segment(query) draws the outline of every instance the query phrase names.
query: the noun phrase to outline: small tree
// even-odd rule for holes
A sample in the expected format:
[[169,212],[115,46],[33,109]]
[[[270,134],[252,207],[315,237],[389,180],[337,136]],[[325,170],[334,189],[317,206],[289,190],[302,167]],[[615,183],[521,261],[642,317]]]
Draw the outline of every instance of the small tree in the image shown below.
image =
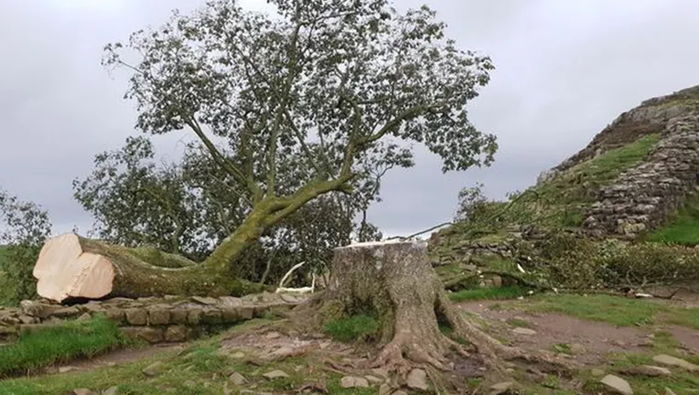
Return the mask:
[[0,235],[0,248],[5,248],[4,255],[0,261],[0,304],[7,304],[14,305],[24,299],[30,299],[36,296],[36,281],[32,275],[32,269],[42,245],[51,232],[51,227],[47,212],[32,202],[22,202],[0,189],[0,224],[5,224],[0,229],[6,229]]

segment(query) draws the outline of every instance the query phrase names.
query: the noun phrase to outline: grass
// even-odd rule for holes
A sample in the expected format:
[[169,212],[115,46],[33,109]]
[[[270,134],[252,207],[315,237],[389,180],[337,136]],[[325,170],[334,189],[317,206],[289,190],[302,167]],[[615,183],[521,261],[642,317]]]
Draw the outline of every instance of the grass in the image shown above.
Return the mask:
[[606,322],[620,326],[639,326],[653,323],[656,316],[659,312],[667,311],[668,307],[652,301],[633,299],[601,294],[593,295],[562,294],[554,295],[549,294],[528,299],[526,309],[544,312],[557,312],[585,319]]
[[[331,394],[348,394],[367,395],[376,393],[376,388],[360,389],[345,389],[340,386],[341,374],[322,369],[324,362],[313,357],[294,357],[264,363],[244,350],[222,350],[221,345],[222,339],[240,333],[246,333],[272,322],[258,319],[246,322],[219,335],[194,342],[186,349],[181,351],[166,351],[139,361],[90,371],[80,371],[46,376],[22,378],[0,381],[0,394],[22,395],[71,393],[74,388],[87,388],[97,392],[116,386],[119,394],[207,394],[238,393],[244,389],[253,389],[257,393],[296,393],[299,388],[308,383],[323,383]],[[286,372],[290,377],[271,380],[266,379],[261,375],[276,369]],[[160,363],[159,374],[150,378],[142,373],[143,369],[156,362]],[[240,387],[233,384],[228,378],[234,371],[247,378],[247,383]],[[245,358],[231,357],[237,351],[245,351]]]
[[671,222],[667,225],[655,231],[648,236],[648,241],[694,246],[699,244],[699,195],[695,195],[686,201],[684,206],[680,208]]
[[373,316],[362,314],[330,321],[324,325],[324,329],[326,333],[336,340],[344,342],[351,342],[359,340],[365,340],[378,332],[379,328],[379,324]]
[[505,287],[495,288],[493,287],[485,288],[467,289],[449,294],[450,299],[455,302],[471,301],[476,300],[499,300],[514,299],[520,296],[527,295],[530,289],[518,286],[509,286]]
[[114,323],[103,317],[99,316],[86,321],[74,321],[63,324],[24,333],[16,343],[0,347],[0,376],[5,376],[23,372],[36,370],[40,368],[82,357],[90,357],[125,344],[125,340]]

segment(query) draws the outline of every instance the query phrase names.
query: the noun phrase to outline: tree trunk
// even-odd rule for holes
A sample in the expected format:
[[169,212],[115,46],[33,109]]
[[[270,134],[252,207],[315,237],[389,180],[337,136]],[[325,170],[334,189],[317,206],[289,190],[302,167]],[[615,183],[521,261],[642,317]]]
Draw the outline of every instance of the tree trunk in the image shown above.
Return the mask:
[[[442,370],[450,370],[450,361],[455,356],[464,357],[475,351],[489,368],[497,370],[502,369],[504,360],[524,360],[543,364],[545,369],[557,370],[565,364],[548,355],[529,355],[518,349],[503,345],[468,320],[464,314],[452,305],[426,254],[426,243],[418,241],[362,243],[336,249],[327,291],[296,311],[299,317],[306,317],[310,314],[317,314],[316,326],[326,321],[356,314],[373,314],[378,318],[381,328],[379,344],[382,348],[375,361],[375,365],[405,373],[414,365],[429,366]],[[439,325],[448,326],[453,330],[453,337],[444,336]],[[461,338],[470,344],[468,348],[453,339]]]
[[112,245],[99,241],[82,238],[74,234],[66,234],[51,239],[43,246],[33,272],[34,276],[38,279],[37,292],[42,297],[60,302],[73,298],[84,298],[95,299],[111,296],[135,297],[159,295],[239,295],[262,289],[261,287],[239,280],[229,272],[212,265],[198,264],[178,255],[164,253],[150,248],[130,248]]

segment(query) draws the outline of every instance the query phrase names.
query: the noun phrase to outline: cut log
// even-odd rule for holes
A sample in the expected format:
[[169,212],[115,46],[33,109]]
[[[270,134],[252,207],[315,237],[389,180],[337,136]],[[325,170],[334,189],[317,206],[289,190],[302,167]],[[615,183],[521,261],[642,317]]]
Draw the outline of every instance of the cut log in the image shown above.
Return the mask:
[[[326,291],[299,308],[295,313],[299,326],[304,320],[310,323],[309,316],[317,317],[312,324],[321,327],[328,321],[359,314],[369,314],[376,317],[380,325],[378,344],[381,349],[373,365],[407,374],[415,366],[431,366],[439,370],[449,370],[455,355],[464,357],[475,354],[494,372],[504,367],[503,360],[523,360],[536,363],[544,370],[568,369],[568,365],[553,356],[544,354],[531,354],[503,344],[486,333],[450,302],[442,284],[431,265],[426,253],[426,243],[421,241],[393,241],[356,244],[336,249],[331,269],[331,277]],[[440,324],[452,328],[452,336],[446,336],[440,329]],[[461,345],[456,339],[466,340],[470,346]]]
[[37,262],[33,270],[33,275],[38,279],[37,292],[42,297],[60,302],[71,297],[78,297],[95,299],[104,297],[112,292],[114,277],[114,266],[110,260],[101,255],[84,251],[78,236],[71,234],[65,234],[47,241],[40,252]]
[[136,297],[170,295],[206,295],[210,296],[239,295],[260,290],[260,287],[238,279],[230,272],[218,270],[216,266],[196,263],[178,255],[164,253],[151,248],[130,248],[109,244],[101,241],[86,239],[74,234],[65,234],[48,240],[42,248],[32,274],[37,278],[37,293],[42,297],[60,302],[73,298],[97,299],[110,296]]

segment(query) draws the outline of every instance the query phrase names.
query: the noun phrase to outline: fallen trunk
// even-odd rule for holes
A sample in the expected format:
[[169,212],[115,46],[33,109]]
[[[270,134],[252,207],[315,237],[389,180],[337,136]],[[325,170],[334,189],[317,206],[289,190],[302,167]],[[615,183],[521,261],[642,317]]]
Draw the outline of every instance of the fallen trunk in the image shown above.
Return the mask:
[[66,234],[50,239],[43,247],[33,271],[34,276],[38,279],[37,292],[42,297],[60,302],[73,298],[99,299],[108,296],[136,297],[162,295],[207,295],[211,296],[240,295],[264,289],[263,287],[239,280],[230,272],[213,265],[199,264],[178,255],[164,253],[150,248],[129,248],[83,238],[73,234]]
[[[363,243],[336,249],[328,290],[297,310],[296,315],[300,322],[313,314],[316,318],[314,325],[356,314],[372,314],[378,319],[380,326],[379,342],[381,350],[375,361],[375,365],[403,373],[409,371],[414,365],[431,366],[440,370],[450,370],[453,357],[464,358],[475,352],[485,365],[494,370],[503,369],[505,360],[520,360],[539,364],[542,370],[567,370],[566,364],[549,355],[535,355],[504,345],[486,333],[471,321],[449,301],[443,285],[430,264],[426,252],[426,243],[416,241]],[[440,329],[440,325],[450,327],[453,335],[447,336]],[[454,339],[465,340],[470,346],[464,346]]]

